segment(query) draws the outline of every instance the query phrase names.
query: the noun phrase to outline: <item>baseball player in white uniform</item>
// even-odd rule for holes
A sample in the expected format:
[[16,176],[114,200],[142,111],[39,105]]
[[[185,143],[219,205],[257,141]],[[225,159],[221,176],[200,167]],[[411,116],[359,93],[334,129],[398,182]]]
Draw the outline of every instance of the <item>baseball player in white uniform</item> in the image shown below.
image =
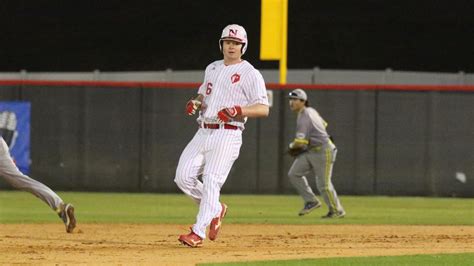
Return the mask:
[[18,189],[29,192],[36,196],[44,202],[57,213],[64,223],[66,227],[66,232],[72,233],[76,225],[76,220],[74,214],[74,208],[72,204],[66,203],[53,191],[45,185],[21,173],[11,157],[9,152],[9,148],[3,137],[0,137],[0,174],[9,184]]
[[[227,211],[227,205],[220,202],[220,191],[227,178],[233,164],[238,157],[242,141],[242,133],[244,129],[244,125],[248,117],[266,117],[269,113],[269,107],[265,84],[262,76],[251,64],[241,58],[248,47],[248,41],[245,29],[241,25],[231,24],[223,29],[219,45],[224,58],[207,65],[204,81],[199,88],[197,96],[187,102],[186,111],[188,115],[192,115],[199,111],[198,123],[200,128],[181,154],[176,172],[175,181],[179,188],[199,205],[196,223],[192,226],[189,234],[181,235],[178,240],[185,245],[192,247],[201,246],[206,236],[206,230],[209,225],[209,240],[216,240],[223,219]],[[197,178],[201,176],[202,182]]]
[[302,89],[296,89],[289,93],[289,104],[292,111],[298,114],[295,138],[289,145],[289,153],[296,157],[288,173],[291,182],[303,199],[305,203],[303,208],[299,213],[300,216],[304,215],[321,206],[321,202],[316,197],[308,183],[305,176],[312,170],[315,174],[317,187],[320,193],[329,209],[329,212],[321,218],[342,218],[346,214],[341,204],[331,180],[333,167],[336,157],[337,150],[326,129],[327,123],[314,108],[309,107],[307,95]]

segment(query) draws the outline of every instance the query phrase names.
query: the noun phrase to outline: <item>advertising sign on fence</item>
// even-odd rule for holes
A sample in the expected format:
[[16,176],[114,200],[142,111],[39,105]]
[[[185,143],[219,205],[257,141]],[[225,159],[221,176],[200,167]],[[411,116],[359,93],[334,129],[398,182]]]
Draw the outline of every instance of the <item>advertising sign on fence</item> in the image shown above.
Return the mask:
[[16,102],[4,102],[0,101],[0,134],[9,147],[11,155],[15,163],[22,173],[28,174],[30,165],[30,116],[31,104],[28,102],[14,101]]

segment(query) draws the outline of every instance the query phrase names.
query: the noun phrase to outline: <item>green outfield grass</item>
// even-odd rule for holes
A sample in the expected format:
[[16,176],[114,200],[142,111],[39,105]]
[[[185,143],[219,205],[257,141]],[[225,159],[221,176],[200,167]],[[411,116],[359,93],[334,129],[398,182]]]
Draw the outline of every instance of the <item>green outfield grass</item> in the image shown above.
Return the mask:
[[[273,195],[222,195],[221,199],[229,205],[229,214],[226,218],[226,223],[285,224],[368,224],[433,225],[474,225],[474,199],[460,198],[395,197],[375,196],[342,196],[341,200],[347,212],[345,219],[319,219],[327,211],[325,206],[306,216],[296,216],[303,203],[297,195]],[[75,204],[78,223],[156,223],[193,224],[197,211],[197,207],[192,200],[181,194],[107,193],[61,192],[60,196],[66,201]],[[206,265],[362,265],[474,265],[474,253],[459,254],[427,255],[382,257],[329,258],[319,259],[213,264]],[[58,217],[42,202],[27,192],[11,191],[0,191],[0,223],[41,223],[58,222]]]
[[[460,198],[395,197],[373,196],[342,196],[341,200],[347,212],[346,218],[335,220],[318,219],[327,211],[325,206],[306,216],[300,217],[296,214],[302,206],[302,200],[296,195],[277,196],[273,195],[222,195],[221,199],[229,205],[229,213],[225,223],[291,224],[380,224],[423,225],[474,225],[474,199]],[[66,201],[75,204],[77,217],[81,223],[165,223],[188,224],[193,223],[197,212],[197,206],[188,198],[181,194],[84,193],[69,192],[58,193]],[[0,191],[0,223],[36,223],[57,222],[57,218],[44,203],[29,193],[16,191]]]
[[466,266],[474,264],[474,253],[462,253],[460,254],[421,255],[405,256],[391,256],[369,257],[330,258],[295,260],[268,261],[260,262],[225,263],[205,264],[197,264],[204,266],[244,266],[248,265],[257,266],[281,266],[286,265],[309,266],[317,265],[334,266],[350,265],[353,266],[398,266],[405,265],[428,266],[438,265],[455,266]]

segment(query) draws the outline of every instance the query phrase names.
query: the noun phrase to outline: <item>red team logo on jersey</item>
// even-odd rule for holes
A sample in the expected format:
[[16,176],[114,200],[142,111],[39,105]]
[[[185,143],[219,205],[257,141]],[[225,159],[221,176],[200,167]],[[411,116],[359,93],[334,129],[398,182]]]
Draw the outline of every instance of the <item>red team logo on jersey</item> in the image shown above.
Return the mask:
[[212,83],[208,82],[207,84],[206,93],[208,96],[212,91],[212,87],[213,87]]
[[236,73],[232,75],[231,78],[232,84],[236,83],[240,81],[240,75]]

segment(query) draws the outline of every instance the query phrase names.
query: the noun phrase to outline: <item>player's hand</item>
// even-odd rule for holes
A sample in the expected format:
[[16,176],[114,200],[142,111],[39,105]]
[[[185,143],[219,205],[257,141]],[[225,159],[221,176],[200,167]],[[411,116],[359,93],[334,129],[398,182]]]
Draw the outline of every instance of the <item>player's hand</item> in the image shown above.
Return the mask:
[[287,152],[290,156],[295,157],[296,157],[303,153],[308,151],[306,145],[302,146],[301,145],[297,145],[293,142],[291,142],[288,146]]
[[242,110],[240,106],[235,106],[233,107],[225,108],[219,111],[217,115],[218,117],[218,121],[221,123],[226,123],[232,120],[238,116],[238,115],[242,115]]
[[186,107],[186,113],[190,116],[195,114],[197,110],[201,107],[201,102],[197,100],[193,99],[191,99],[187,102]]

